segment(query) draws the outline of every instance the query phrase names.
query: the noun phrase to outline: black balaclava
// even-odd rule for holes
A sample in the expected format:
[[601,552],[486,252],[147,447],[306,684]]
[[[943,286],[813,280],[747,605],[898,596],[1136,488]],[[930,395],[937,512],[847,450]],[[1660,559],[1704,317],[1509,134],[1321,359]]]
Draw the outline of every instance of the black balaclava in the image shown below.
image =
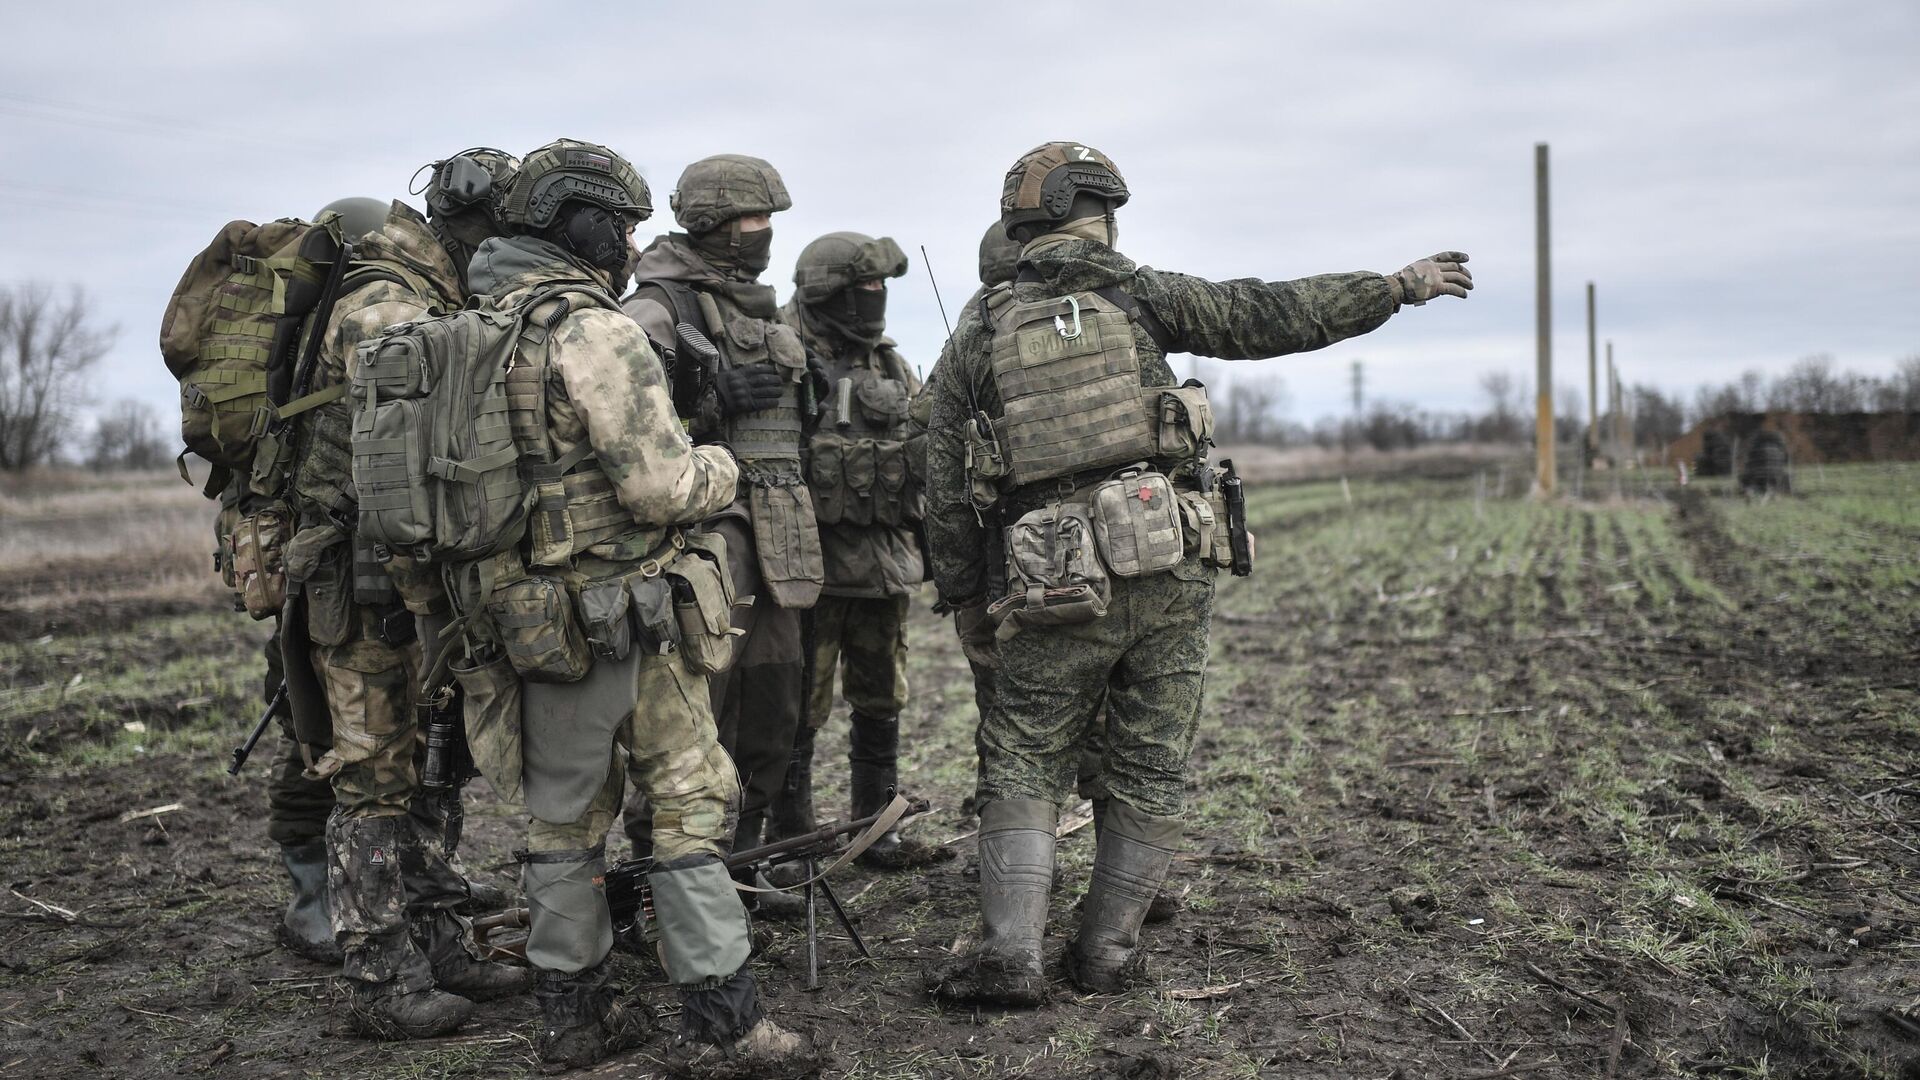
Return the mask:
[[878,344],[884,332],[887,297],[887,288],[866,289],[851,285],[832,293],[817,304],[809,305],[810,311],[823,323],[850,342],[872,348]]
[[746,233],[740,229],[738,217],[715,228],[697,233],[689,233],[690,244],[709,264],[734,276],[749,281],[756,279],[769,265],[773,231],[771,227]]

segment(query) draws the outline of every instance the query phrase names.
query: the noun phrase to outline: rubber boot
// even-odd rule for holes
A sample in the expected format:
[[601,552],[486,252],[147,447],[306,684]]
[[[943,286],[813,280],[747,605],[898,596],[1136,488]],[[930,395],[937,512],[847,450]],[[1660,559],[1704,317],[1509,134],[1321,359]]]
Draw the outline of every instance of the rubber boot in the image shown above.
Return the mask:
[[[1185,910],[1185,903],[1182,894],[1164,881],[1155,894],[1148,908],[1144,923],[1148,925],[1161,924],[1172,920]],[[1109,800],[1103,798],[1091,800],[1096,840],[1104,830],[1104,820]]]
[[[805,917],[805,897],[795,893],[781,891],[761,892],[741,891],[740,897],[750,917],[785,922],[799,922]],[[763,889],[773,888],[776,883],[752,867],[743,867],[731,872],[734,879],[742,884]],[[804,875],[805,863],[787,863],[783,868],[797,868]],[[794,878],[794,882],[805,881],[803,876]]]
[[278,935],[282,946],[307,960],[334,965],[341,964],[343,954],[336,941],[327,908],[327,858],[325,837],[318,837],[300,845],[281,845],[281,857],[290,879],[291,895],[284,912]]
[[477,878],[466,877],[467,899],[458,904],[454,910],[463,915],[472,916],[496,913],[518,906],[517,897],[510,889]]
[[769,841],[776,841],[813,832],[817,829],[812,786],[812,773],[816,731],[803,723],[797,734],[783,785],[769,809]]
[[442,910],[424,913],[411,920],[415,942],[427,956],[437,988],[477,1002],[523,993],[532,987],[536,977],[530,969],[476,959],[466,948],[467,926],[450,912]]
[[532,993],[540,1004],[542,1021],[534,1044],[543,1072],[557,1072],[596,1065],[614,1053],[642,1044],[651,1030],[650,1017],[639,1009],[615,1001],[613,990],[608,985],[609,965],[605,961],[573,975],[541,970]]
[[1040,957],[1052,879],[1059,808],[1045,800],[999,800],[982,806],[979,846],[982,936],[980,942],[964,955],[943,966],[935,975],[932,988],[939,997],[961,1002],[1035,1006],[1045,1003],[1047,990]]
[[408,826],[400,817],[347,818],[336,812],[328,824],[329,912],[343,952],[342,974],[347,982],[349,1014],[360,1031],[379,1039],[437,1038],[456,1029],[473,1011],[472,1001],[435,989],[432,967],[410,933],[401,865]]
[[1117,993],[1134,985],[1144,978],[1144,957],[1138,947],[1139,931],[1151,903],[1168,872],[1181,829],[1180,819],[1149,816],[1115,800],[1107,805],[1106,824],[1099,837],[1092,878],[1084,903],[1079,931],[1067,954],[1068,971],[1075,985],[1087,993]]
[[[897,766],[899,726],[897,717],[870,717],[856,712],[851,716],[850,749],[850,791],[854,819],[863,818],[879,812],[886,807],[897,784]],[[879,869],[903,869],[919,867],[949,860],[957,854],[952,850],[903,837],[896,827],[881,835],[855,860],[864,865]]]

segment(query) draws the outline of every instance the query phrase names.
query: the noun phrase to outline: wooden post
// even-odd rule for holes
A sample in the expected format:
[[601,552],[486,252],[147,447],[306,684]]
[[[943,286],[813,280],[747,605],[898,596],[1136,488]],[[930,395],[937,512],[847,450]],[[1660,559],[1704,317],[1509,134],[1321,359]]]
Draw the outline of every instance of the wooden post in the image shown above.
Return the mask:
[[1587,445],[1589,461],[1598,451],[1599,446],[1597,382],[1596,309],[1594,283],[1590,281],[1586,286],[1588,354],[1589,365],[1588,376],[1588,399],[1589,413],[1587,429]]
[[1552,496],[1555,486],[1555,445],[1551,343],[1551,278],[1550,265],[1548,144],[1542,142],[1535,145],[1536,242],[1536,315],[1537,337],[1536,408],[1536,492],[1543,497]]

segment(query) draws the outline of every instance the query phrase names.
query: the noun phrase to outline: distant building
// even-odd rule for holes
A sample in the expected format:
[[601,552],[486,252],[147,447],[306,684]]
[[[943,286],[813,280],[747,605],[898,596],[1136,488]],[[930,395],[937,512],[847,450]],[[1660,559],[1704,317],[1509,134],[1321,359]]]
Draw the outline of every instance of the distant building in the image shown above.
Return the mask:
[[1920,412],[1805,413],[1780,411],[1759,413],[1731,413],[1703,420],[1666,447],[1665,461],[1697,463],[1712,433],[1728,440],[1732,460],[1738,460],[1743,447],[1760,431],[1778,431],[1785,441],[1792,462],[1798,464],[1920,460]]

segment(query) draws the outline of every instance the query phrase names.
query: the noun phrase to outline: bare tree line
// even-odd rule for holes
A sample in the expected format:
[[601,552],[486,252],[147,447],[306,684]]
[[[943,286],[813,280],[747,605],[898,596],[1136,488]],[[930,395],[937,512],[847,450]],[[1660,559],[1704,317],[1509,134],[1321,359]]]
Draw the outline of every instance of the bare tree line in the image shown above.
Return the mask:
[[40,281],[0,286],[0,470],[13,471],[54,463],[83,463],[96,468],[148,468],[162,464],[171,456],[161,421],[152,406],[130,399],[118,399],[97,415],[91,430],[82,432],[81,412],[94,401],[92,371],[118,337],[118,327],[100,324],[84,289],[76,285],[62,292]]

